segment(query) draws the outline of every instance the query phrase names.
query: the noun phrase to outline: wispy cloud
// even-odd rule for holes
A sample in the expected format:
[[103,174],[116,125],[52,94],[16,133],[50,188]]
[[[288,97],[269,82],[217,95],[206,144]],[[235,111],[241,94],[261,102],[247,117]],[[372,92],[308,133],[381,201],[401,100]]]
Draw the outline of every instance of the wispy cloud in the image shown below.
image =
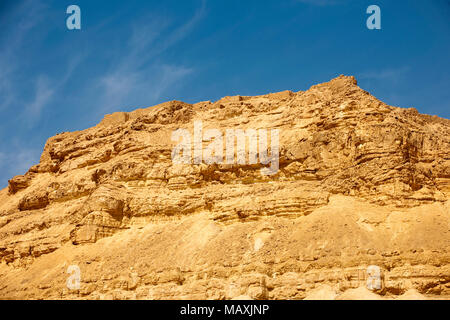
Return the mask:
[[154,103],[166,89],[193,72],[192,68],[181,65],[173,65],[156,58],[188,35],[205,14],[205,0],[201,5],[190,19],[173,30],[166,32],[170,27],[170,23],[166,20],[160,18],[143,20],[153,22],[147,23],[135,23],[132,28],[126,50],[127,53],[116,62],[114,68],[99,78],[102,92],[99,113],[115,111],[126,103],[134,103],[137,97],[149,104]]
[[[17,99],[20,93],[15,82],[15,75],[20,68],[21,61],[17,57],[24,40],[27,35],[41,20],[43,7],[40,1],[36,1],[28,0],[13,6],[10,13],[1,20],[0,28],[8,28],[8,33],[0,40],[0,44],[2,48],[0,52],[0,95],[2,98],[0,102],[0,111],[10,107]],[[15,28],[8,27],[14,21]]]
[[[7,15],[4,27],[9,31],[4,37],[0,39],[0,44],[4,50],[0,51],[0,95],[2,98],[0,101],[0,111],[6,111],[9,109],[20,107],[23,111],[19,113],[20,119],[25,122],[29,128],[33,126],[38,122],[43,110],[51,101],[57,93],[59,89],[63,88],[74,70],[81,60],[80,54],[69,60],[66,72],[62,76],[55,79],[44,73],[26,77],[26,81],[21,77],[26,69],[26,61],[21,56],[26,39],[34,37],[46,15],[45,11],[46,7],[40,0],[25,0],[15,5]],[[28,97],[24,95],[24,87],[34,94]]]
[[166,89],[179,80],[192,73],[193,69],[182,66],[166,65],[156,65],[148,66],[144,71],[130,70],[126,72],[117,72],[106,75],[101,80],[100,84],[103,90],[103,94],[101,98],[101,108],[97,111],[102,114],[106,112],[117,111],[118,107],[126,103],[135,103],[137,97],[149,104],[157,100]]
[[401,66],[403,67],[395,68],[390,68],[378,70],[373,70],[361,73],[359,77],[358,78],[362,80],[379,80],[384,81],[397,82],[401,80],[408,72],[411,68],[407,66]]
[[49,101],[52,97],[54,95],[55,91],[50,83],[49,79],[45,76],[41,76],[37,78],[36,83],[35,96],[33,101],[26,106],[25,110],[25,114],[28,119],[34,119],[39,118],[43,108]]
[[0,110],[6,109],[9,105],[10,106],[14,99],[14,95],[12,93],[12,84],[9,78],[9,75],[11,71],[7,65],[5,66],[4,60],[0,57],[0,95],[2,98],[0,102]]
[[52,101],[60,90],[64,88],[66,84],[69,80],[73,72],[85,57],[81,55],[75,55],[68,63],[67,69],[63,75],[63,76],[57,79],[52,79],[48,76],[44,74],[38,75],[34,81],[34,96],[32,100],[26,101],[26,106],[22,114],[22,118],[29,127],[33,127],[39,120],[43,111]]

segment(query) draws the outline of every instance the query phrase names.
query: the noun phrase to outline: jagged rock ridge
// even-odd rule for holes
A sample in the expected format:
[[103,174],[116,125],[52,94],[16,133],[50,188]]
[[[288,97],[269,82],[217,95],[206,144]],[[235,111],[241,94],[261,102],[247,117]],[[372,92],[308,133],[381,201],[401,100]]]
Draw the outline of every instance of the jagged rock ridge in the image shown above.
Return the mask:
[[[388,106],[358,87],[353,77],[342,76],[299,92],[287,91],[252,97],[237,96],[193,104],[171,101],[150,108],[107,115],[97,126],[82,131],[62,133],[48,139],[39,163],[22,176],[13,177],[0,195],[0,298],[232,298],[243,295],[255,298],[303,298],[322,284],[331,285],[338,291],[360,286],[367,265],[379,265],[383,270],[383,295],[398,295],[412,288],[423,294],[450,295],[450,212],[449,208],[450,180],[450,120],[420,114],[415,110]],[[204,127],[224,130],[229,128],[278,129],[280,134],[279,172],[271,176],[261,176],[260,165],[174,164],[170,155],[175,144],[171,139],[171,132],[180,128],[192,130],[194,120],[201,120]],[[83,283],[79,291],[71,291],[66,288],[67,265],[80,265]]]

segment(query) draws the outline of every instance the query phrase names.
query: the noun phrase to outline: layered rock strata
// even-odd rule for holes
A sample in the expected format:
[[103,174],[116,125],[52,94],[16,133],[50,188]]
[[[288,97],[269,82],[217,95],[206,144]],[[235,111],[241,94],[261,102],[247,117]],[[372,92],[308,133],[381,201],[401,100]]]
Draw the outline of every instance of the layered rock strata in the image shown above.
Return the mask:
[[[326,83],[313,86],[307,91],[274,93],[258,96],[235,96],[193,104],[171,101],[150,108],[108,115],[96,126],[82,131],[61,133],[48,140],[39,162],[25,174],[11,179],[7,189],[0,191],[0,298],[175,299],[230,299],[241,296],[257,299],[302,299],[322,285],[333,287],[337,293],[366,285],[368,265],[378,265],[382,273],[382,287],[375,294],[386,297],[396,297],[411,289],[430,297],[450,297],[450,120],[419,114],[416,110],[388,106],[357,86],[354,77],[341,76]],[[262,164],[175,164],[172,160],[172,151],[177,142],[172,140],[172,133],[179,128],[192,132],[194,121],[202,121],[204,128],[213,128],[224,132],[228,129],[279,129],[279,170],[273,175],[261,175]],[[81,272],[81,288],[73,291],[67,287],[67,267],[76,264]]]

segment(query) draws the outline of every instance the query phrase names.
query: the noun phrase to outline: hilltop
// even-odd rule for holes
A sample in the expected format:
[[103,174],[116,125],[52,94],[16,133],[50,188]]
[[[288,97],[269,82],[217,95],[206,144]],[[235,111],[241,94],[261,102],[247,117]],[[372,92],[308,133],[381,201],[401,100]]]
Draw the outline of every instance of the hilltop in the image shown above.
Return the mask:
[[[235,96],[192,104],[174,101],[130,112],[119,112],[108,115],[96,126],[82,131],[62,133],[48,139],[39,162],[24,175],[11,178],[8,187],[0,191],[0,298],[127,299],[229,299],[245,296],[254,299],[302,299],[325,288],[334,292],[333,297],[366,284],[366,270],[369,265],[379,266],[382,271],[382,288],[373,294],[382,297],[399,297],[406,292],[433,297],[450,295],[450,120],[421,114],[417,110],[389,106],[358,87],[355,77],[340,76],[326,83],[315,85],[305,91],[286,91],[258,96]],[[275,175],[260,175],[261,164],[174,164],[170,155],[176,143],[171,139],[173,131],[182,128],[192,132],[194,121],[202,120],[203,127],[218,129],[279,129],[279,169]],[[81,269],[81,288],[76,290],[67,289],[67,267],[75,264]]]

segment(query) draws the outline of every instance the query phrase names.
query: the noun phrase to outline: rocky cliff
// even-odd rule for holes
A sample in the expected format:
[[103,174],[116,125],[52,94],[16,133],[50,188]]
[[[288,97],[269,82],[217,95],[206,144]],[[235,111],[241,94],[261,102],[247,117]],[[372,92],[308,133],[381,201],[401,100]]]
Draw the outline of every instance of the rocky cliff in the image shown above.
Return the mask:
[[[96,126],[82,131],[61,133],[48,140],[39,162],[24,175],[12,178],[7,189],[0,191],[0,298],[127,299],[229,299],[240,297],[259,299],[300,299],[320,296],[321,287],[333,292],[332,297],[367,285],[367,266],[378,266],[381,271],[381,287],[370,293],[382,298],[397,297],[412,290],[428,297],[450,297],[450,120],[420,114],[415,110],[388,106],[357,86],[354,77],[341,76],[326,83],[313,86],[307,91],[273,93],[255,97],[237,96],[193,104],[171,101],[150,108],[108,115]],[[194,121],[202,120],[204,128],[225,129],[279,129],[279,170],[274,175],[260,175],[261,164],[176,164],[172,161],[173,131],[182,128],[192,132]],[[81,273],[81,288],[73,290],[67,287],[68,268],[77,265]]]

